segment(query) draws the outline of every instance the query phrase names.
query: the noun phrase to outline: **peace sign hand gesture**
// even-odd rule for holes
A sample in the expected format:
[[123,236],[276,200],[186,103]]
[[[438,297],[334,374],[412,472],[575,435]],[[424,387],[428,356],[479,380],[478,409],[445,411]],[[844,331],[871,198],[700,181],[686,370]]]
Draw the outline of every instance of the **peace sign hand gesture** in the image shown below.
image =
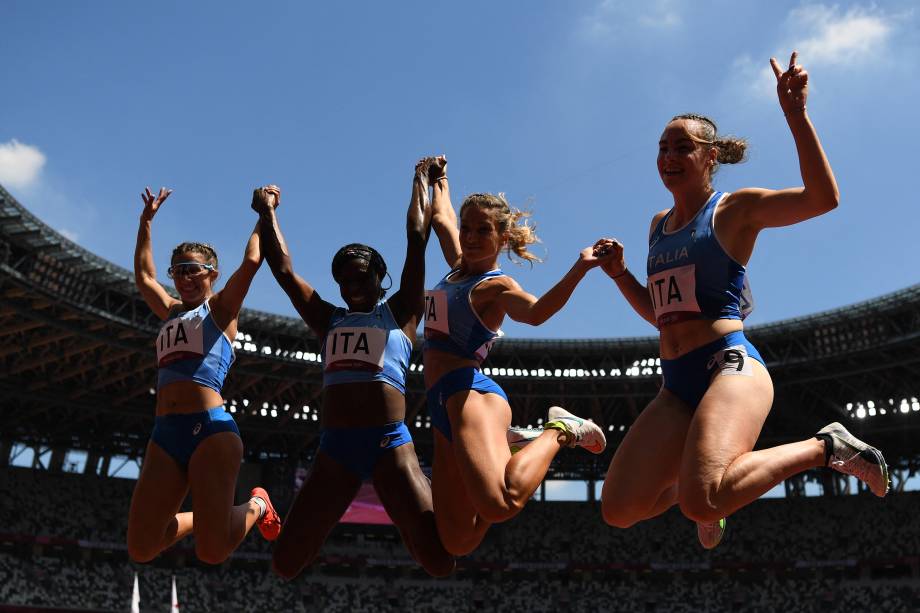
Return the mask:
[[803,112],[806,106],[807,94],[808,74],[801,65],[796,64],[797,52],[793,50],[787,71],[783,72],[777,60],[771,57],[770,63],[777,80],[777,91],[780,104],[785,115],[790,115],[790,113]]
[[149,187],[146,187],[142,197],[145,206],[142,214],[148,219],[152,219],[160,207],[172,192],[173,191],[162,186],[160,189],[158,194],[154,196]]

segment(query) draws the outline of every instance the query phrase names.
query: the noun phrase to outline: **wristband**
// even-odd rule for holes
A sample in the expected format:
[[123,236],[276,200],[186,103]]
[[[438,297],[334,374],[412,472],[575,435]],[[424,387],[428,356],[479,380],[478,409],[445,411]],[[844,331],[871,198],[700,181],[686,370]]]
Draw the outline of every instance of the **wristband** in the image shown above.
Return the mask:
[[806,109],[806,105],[801,107],[797,107],[792,109],[791,108],[789,112],[784,111],[784,116],[788,117],[792,114],[804,113]]
[[629,272],[628,268],[624,268],[624,270],[619,273],[615,275],[607,275],[613,280],[615,280],[623,276]]

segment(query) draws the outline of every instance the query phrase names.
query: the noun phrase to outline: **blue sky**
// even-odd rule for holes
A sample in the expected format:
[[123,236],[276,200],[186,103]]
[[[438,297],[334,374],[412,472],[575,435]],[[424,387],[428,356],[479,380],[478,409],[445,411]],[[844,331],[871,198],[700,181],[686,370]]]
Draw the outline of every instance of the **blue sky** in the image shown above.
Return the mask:
[[[513,203],[533,210],[546,261],[532,268],[505,265],[527,289],[539,295],[559,279],[582,248],[604,234],[624,241],[630,268],[643,273],[649,218],[671,202],[656,173],[657,138],[673,114],[698,111],[714,117],[723,131],[750,139],[750,161],[720,170],[715,186],[726,191],[746,186],[779,188],[801,184],[794,146],[775,98],[767,59],[797,50],[812,79],[808,106],[841,186],[842,206],[823,218],[762,234],[749,268],[757,305],[753,324],[797,316],[862,300],[918,282],[914,259],[919,224],[915,191],[920,18],[911,0],[871,3],[772,2],[768,3],[650,1],[383,3],[53,2],[7,0],[0,5],[4,34],[0,42],[0,183],[47,223],[103,257],[130,268],[143,187],[166,185],[176,190],[154,223],[155,256],[163,280],[171,246],[186,239],[214,242],[225,270],[237,263],[255,218],[247,206],[252,186],[275,181],[285,192],[280,216],[299,271],[328,299],[339,298],[329,272],[330,257],[340,245],[358,240],[378,247],[397,274],[404,254],[404,220],[413,164],[421,155],[446,153],[455,201],[474,191],[505,191]],[[518,337],[611,337],[653,334],[655,330],[633,313],[599,270],[586,278],[564,311],[538,329],[508,323],[506,333]],[[266,268],[257,277],[246,305],[291,316],[295,313]],[[434,241],[429,245],[428,280],[432,285],[446,270]]]

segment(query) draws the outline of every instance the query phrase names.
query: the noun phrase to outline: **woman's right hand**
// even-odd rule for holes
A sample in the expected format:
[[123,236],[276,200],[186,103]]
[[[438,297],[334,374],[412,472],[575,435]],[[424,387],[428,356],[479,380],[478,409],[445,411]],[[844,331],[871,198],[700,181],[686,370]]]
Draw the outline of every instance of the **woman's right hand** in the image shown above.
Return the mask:
[[172,192],[173,191],[162,186],[159,191],[159,192],[155,197],[148,186],[142,194],[142,197],[144,204],[143,216],[148,219],[152,219],[158,210],[159,208]]
[[415,168],[414,180],[418,181],[427,191],[429,184],[430,165],[435,158],[430,157],[426,157],[421,159],[416,163]]
[[447,177],[447,161],[446,156],[440,154],[440,156],[429,158],[430,162],[428,168],[428,175],[431,186],[433,185],[439,180]]
[[611,238],[600,238],[594,245],[593,250],[594,256],[604,259],[600,265],[606,274],[611,277],[615,277],[622,274],[626,269],[623,245],[617,239]]
[[280,206],[281,192],[279,187],[273,184],[264,187],[256,188],[253,192],[253,196],[251,204],[251,208],[260,215],[267,213]]

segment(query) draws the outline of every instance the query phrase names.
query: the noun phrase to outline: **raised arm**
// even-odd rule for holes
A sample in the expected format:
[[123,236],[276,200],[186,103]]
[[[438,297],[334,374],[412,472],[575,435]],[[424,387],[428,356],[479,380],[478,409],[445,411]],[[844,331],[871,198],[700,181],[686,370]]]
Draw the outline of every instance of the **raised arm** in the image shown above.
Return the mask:
[[432,187],[432,213],[431,226],[438,238],[445,259],[449,267],[453,268],[458,264],[462,252],[459,239],[459,232],[456,213],[451,203],[447,174],[447,161],[445,156],[439,156],[431,163],[429,176]]
[[787,226],[815,217],[836,208],[839,200],[839,190],[831,168],[806,109],[808,75],[802,66],[796,63],[797,53],[793,52],[787,69],[783,72],[775,58],[771,58],[771,65],[777,80],[777,90],[779,101],[794,139],[798,156],[803,187],[782,190],[746,189],[734,193],[726,209],[741,227],[756,232],[764,228]]
[[[628,270],[625,263],[623,246],[617,239],[603,238],[596,242],[593,248],[596,255],[605,256],[601,266],[604,271],[615,283],[626,300],[639,315],[654,326],[656,322],[652,303],[646,286],[640,283],[636,277]],[[653,229],[661,217],[661,213],[653,221]]]
[[[251,234],[246,246],[243,259],[237,270],[228,278],[223,289],[215,294],[210,303],[216,319],[225,330],[231,338],[235,337],[236,330],[235,325],[244,300],[253,279],[261,265],[263,258],[260,236],[260,222],[257,222]],[[276,202],[280,201],[280,190],[275,186],[270,186],[261,189],[265,197]]]
[[412,191],[406,219],[407,243],[407,251],[398,291],[394,293],[389,302],[397,322],[410,338],[414,338],[414,331],[421,319],[424,307],[425,250],[430,233],[431,221],[431,207],[429,201],[429,166],[434,158],[425,158],[416,164],[412,185]]
[[[259,225],[262,250],[274,277],[285,292],[304,321],[318,337],[324,336],[335,307],[322,299],[312,286],[294,272],[289,251],[281,231],[276,212],[276,205],[264,191],[256,189],[253,196],[252,207],[259,215],[260,219]],[[280,204],[280,194],[276,202]]]
[[151,233],[152,221],[159,208],[173,191],[162,187],[155,197],[148,186],[142,194],[144,208],[140,217],[134,260],[135,283],[145,301],[156,316],[162,320],[167,319],[170,309],[180,301],[170,295],[162,285],[157,281],[151,243]]
[[511,277],[500,277],[495,280],[506,284],[504,290],[498,295],[498,300],[506,313],[513,320],[535,326],[542,324],[559,311],[567,302],[576,287],[590,269],[603,264],[612,256],[608,254],[595,254],[594,246],[583,249],[579,254],[579,258],[563,278],[542,296],[538,298],[522,289]]

